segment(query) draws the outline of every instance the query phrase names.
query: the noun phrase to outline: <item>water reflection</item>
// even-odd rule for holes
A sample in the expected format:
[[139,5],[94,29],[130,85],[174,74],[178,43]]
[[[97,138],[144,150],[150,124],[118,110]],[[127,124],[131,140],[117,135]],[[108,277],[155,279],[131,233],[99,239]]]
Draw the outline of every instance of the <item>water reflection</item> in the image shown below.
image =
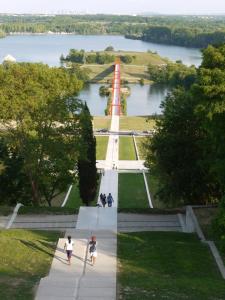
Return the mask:
[[[161,112],[160,104],[165,98],[169,90],[167,86],[161,85],[146,85],[142,86],[138,84],[131,84],[129,85],[131,93],[127,100],[127,115],[137,115],[135,116],[141,115],[145,115],[160,114]],[[80,99],[87,102],[89,108],[92,115],[98,115],[103,116],[105,109],[107,105],[107,97],[101,97],[99,94],[99,89],[102,84],[89,84],[84,87],[79,96]]]
[[103,97],[99,95],[99,89],[101,85],[102,84],[86,84],[83,89],[80,93],[79,97],[82,101],[86,101],[90,111],[92,115],[96,115],[102,116],[100,115],[105,115],[104,111],[105,111],[107,104],[107,97]]
[[161,110],[160,105],[162,101],[163,100],[164,100],[169,90],[168,86],[156,84],[140,86],[139,84],[133,84],[135,85],[130,85],[131,90],[131,94],[130,95],[127,99],[127,115],[146,115],[161,114]]

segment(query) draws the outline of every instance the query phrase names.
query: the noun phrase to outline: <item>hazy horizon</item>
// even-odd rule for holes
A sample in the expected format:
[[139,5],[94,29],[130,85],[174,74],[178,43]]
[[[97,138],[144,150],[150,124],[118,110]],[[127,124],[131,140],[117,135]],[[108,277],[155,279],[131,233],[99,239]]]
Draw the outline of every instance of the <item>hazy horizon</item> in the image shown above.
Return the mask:
[[102,0],[84,0],[80,3],[76,3],[72,0],[64,0],[63,2],[60,0],[52,0],[48,1],[44,0],[32,0],[34,1],[26,0],[9,0],[1,4],[0,13],[23,14],[29,13],[36,14],[69,14],[67,13],[76,14],[81,13],[92,14],[102,13],[107,14],[145,14],[143,13],[178,15],[221,15],[225,14],[225,0],[213,0],[215,1],[203,0],[198,1],[194,0],[190,0],[185,3],[179,0],[160,0],[156,1],[150,0],[126,0],[122,1],[116,0],[112,1]]

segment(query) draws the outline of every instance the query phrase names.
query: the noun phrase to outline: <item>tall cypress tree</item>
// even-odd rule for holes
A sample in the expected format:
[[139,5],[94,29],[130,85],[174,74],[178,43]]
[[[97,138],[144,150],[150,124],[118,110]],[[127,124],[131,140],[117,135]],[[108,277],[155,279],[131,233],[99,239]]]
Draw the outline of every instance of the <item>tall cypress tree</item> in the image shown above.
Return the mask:
[[81,153],[80,158],[78,161],[79,186],[80,197],[85,205],[89,206],[90,202],[94,200],[96,195],[97,189],[97,185],[98,177],[96,165],[96,139],[93,133],[92,121],[92,117],[88,108],[86,101],[82,108],[80,116],[80,121],[82,141]]

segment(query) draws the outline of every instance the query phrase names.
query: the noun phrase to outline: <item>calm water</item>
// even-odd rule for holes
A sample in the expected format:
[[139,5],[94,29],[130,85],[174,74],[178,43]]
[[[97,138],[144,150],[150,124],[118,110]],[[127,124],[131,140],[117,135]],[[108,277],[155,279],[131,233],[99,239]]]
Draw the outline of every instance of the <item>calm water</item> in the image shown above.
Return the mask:
[[126,39],[122,36],[91,36],[69,35],[21,35],[17,36],[9,36],[0,40],[0,62],[8,54],[13,55],[19,62],[23,61],[30,62],[42,62],[54,66],[59,66],[59,58],[61,54],[66,55],[71,48],[79,49],[83,49],[87,51],[94,50],[104,50],[107,46],[112,45],[117,50],[142,51],[148,51],[146,50],[156,51],[161,57],[167,57],[172,60],[182,60],[185,64],[189,65],[193,64],[197,66],[201,63],[201,54],[199,50],[190,48],[163,45],[150,43],[138,40],[132,40]]
[[[165,97],[168,91],[166,87],[159,85],[149,85],[141,86],[138,84],[129,85],[131,89],[131,95],[127,99],[127,115],[131,116],[133,115],[137,116],[138,115],[146,115],[159,114],[161,113],[160,104]],[[80,99],[87,102],[89,108],[92,115],[104,115],[104,111],[106,107],[107,103],[107,97],[99,97],[99,88],[102,84],[90,84],[83,89],[79,96]]]

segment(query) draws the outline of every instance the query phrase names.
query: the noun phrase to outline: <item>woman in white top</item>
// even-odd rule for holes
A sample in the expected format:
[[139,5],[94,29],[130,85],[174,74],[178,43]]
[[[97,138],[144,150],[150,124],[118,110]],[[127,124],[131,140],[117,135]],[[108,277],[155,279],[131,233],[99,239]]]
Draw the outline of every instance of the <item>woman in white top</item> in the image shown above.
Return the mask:
[[92,236],[91,238],[91,242],[90,240],[89,245],[90,245],[89,250],[91,258],[91,262],[94,267],[95,261],[96,263],[97,253],[97,245],[96,236]]
[[68,236],[68,239],[65,243],[64,248],[64,252],[66,248],[67,258],[70,265],[71,263],[71,259],[73,248],[74,243],[71,239],[71,236]]

